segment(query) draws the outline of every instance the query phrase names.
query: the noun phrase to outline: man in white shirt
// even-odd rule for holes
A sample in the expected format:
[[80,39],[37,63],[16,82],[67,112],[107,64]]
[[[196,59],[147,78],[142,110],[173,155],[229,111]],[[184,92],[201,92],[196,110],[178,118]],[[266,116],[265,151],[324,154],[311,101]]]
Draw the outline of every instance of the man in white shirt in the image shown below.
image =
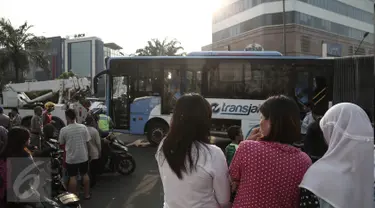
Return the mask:
[[80,174],[83,178],[84,189],[85,199],[90,199],[90,182],[88,174],[88,158],[88,143],[91,138],[87,129],[85,125],[76,123],[76,114],[73,109],[69,109],[65,111],[67,126],[61,129],[59,137],[59,141],[61,145],[65,145],[66,157],[66,166],[69,178],[68,191],[72,192],[77,194],[77,181],[76,177]]
[[302,122],[301,127],[301,133],[304,137],[306,134],[308,126],[314,122],[315,121],[312,110],[313,110],[312,107],[313,109],[313,104],[309,104],[307,107],[308,111],[305,116]]
[[99,172],[100,168],[101,144],[101,138],[98,131],[94,126],[95,126],[96,122],[93,118],[94,117],[87,117],[86,120],[86,125],[89,132],[91,138],[88,144],[89,146],[89,155],[90,165],[89,163],[90,169],[89,167],[91,187],[95,186],[96,182],[96,176]]

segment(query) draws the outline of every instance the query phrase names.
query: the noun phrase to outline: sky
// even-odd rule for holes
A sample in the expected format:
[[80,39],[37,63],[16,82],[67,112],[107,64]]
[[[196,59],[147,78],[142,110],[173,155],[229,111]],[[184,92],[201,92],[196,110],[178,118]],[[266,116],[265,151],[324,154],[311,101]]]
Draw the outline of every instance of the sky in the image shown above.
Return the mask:
[[49,0],[0,0],[0,16],[9,19],[14,26],[18,26],[25,21],[34,26],[31,31],[36,35],[41,35],[46,37],[57,36],[71,36],[84,33],[86,37],[93,36],[99,37],[105,42],[114,42],[123,47],[123,52],[128,54],[134,53],[136,49],[144,47],[150,38],[175,38],[180,41],[186,52],[196,51],[200,51],[202,46],[210,44],[212,40],[212,13],[220,7],[221,0],[107,0],[103,1],[75,0],[53,1]]

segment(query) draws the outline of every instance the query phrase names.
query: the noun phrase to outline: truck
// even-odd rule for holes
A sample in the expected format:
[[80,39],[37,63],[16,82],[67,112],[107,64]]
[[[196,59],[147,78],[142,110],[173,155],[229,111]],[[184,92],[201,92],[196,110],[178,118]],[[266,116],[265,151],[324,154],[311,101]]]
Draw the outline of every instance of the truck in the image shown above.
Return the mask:
[[[60,129],[66,125],[65,112],[64,112],[68,107],[76,110],[77,114],[77,122],[83,122],[87,115],[87,109],[83,106],[82,99],[87,93],[91,93],[91,82],[86,78],[82,78],[72,77],[68,79],[62,79],[42,81],[18,83],[11,83],[4,86],[0,98],[0,106],[4,108],[4,113],[8,114],[12,108],[18,108],[20,115],[22,118],[22,125],[29,128],[31,119],[34,114],[34,109],[36,106],[40,106],[44,107],[45,102],[55,99],[55,109],[52,113],[53,124],[55,125],[56,129]],[[30,98],[30,93],[38,94],[35,98]]]

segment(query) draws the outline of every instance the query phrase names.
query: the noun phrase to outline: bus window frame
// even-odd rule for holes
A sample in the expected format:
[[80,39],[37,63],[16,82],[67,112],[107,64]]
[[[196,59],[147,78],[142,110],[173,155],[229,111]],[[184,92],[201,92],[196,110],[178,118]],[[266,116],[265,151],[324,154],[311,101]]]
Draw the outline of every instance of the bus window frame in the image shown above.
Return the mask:
[[[166,111],[165,106],[166,105],[164,95],[165,84],[164,75],[165,70],[171,66],[179,66],[178,70],[179,70],[180,77],[179,75],[179,79],[180,86],[179,84],[180,91],[178,92],[182,95],[185,94],[186,90],[186,71],[194,71],[196,72],[201,71],[201,73],[203,73],[203,69],[206,64],[199,63],[203,61],[205,62],[207,61],[206,59],[188,58],[177,58],[175,59],[167,59],[161,60],[162,70],[162,77],[161,79],[163,83],[162,84],[162,93],[160,97],[161,97],[161,115],[169,115],[171,112]],[[203,67],[202,68],[198,68],[194,67],[195,68],[185,67],[188,66],[192,66],[187,64],[188,60],[189,61],[199,62],[195,64],[194,65],[194,66],[198,65]],[[202,78],[202,82],[200,87],[202,91],[203,80],[203,76]]]
[[[294,64],[290,61],[292,60],[285,59],[279,58],[281,59],[261,59],[263,58],[255,59],[245,59],[247,58],[241,59],[233,59],[227,58],[229,59],[211,59],[209,66],[204,69],[207,70],[203,72],[205,75],[205,85],[207,86],[202,86],[201,90],[202,89],[205,89],[205,91],[202,90],[202,95],[207,98],[231,99],[252,99],[245,96],[246,92],[241,93],[242,95],[237,96],[240,98],[228,98],[228,96],[222,96],[214,94],[209,92],[208,86],[209,82],[208,77],[208,73],[207,69],[211,68],[219,65],[218,62],[233,61],[241,61],[246,62],[250,64],[255,64],[255,65],[259,64],[278,65],[282,68],[286,65],[290,64],[290,71],[292,75],[294,70]],[[290,92],[288,92],[288,95],[294,95],[294,91],[290,90]],[[245,68],[243,67],[242,67],[242,73],[244,76],[245,72]],[[244,78],[240,81],[245,85],[245,80]],[[203,80],[203,74],[202,77],[202,85],[204,84]],[[291,81],[287,82],[290,86]],[[292,82],[294,81],[293,79]]]
[[[208,92],[208,75],[207,71],[219,61],[245,61],[251,64],[270,64],[283,66],[288,64],[291,68],[291,74],[292,78],[289,82],[289,86],[290,92],[287,94],[294,96],[294,90],[296,82],[295,77],[295,73],[297,66],[302,66],[303,70],[311,71],[312,70],[307,68],[320,68],[320,66],[327,68],[328,60],[309,58],[301,58],[279,57],[275,58],[265,57],[215,57],[211,56],[207,57],[173,57],[149,59],[151,58],[123,59],[115,60],[114,67],[111,68],[112,77],[123,76],[127,73],[135,76],[132,77],[137,79],[137,92],[139,89],[139,68],[141,63],[145,63],[148,69],[159,68],[159,79],[160,83],[157,84],[160,86],[159,94],[161,98],[161,114],[170,114],[170,112],[163,112],[165,103],[163,102],[164,98],[164,87],[165,83],[164,76],[165,66],[172,65],[180,65],[180,93],[182,94],[186,92],[186,84],[184,79],[183,81],[183,75],[186,75],[186,70],[193,71],[201,71],[200,93],[207,98],[229,99],[228,97],[212,96]],[[201,67],[187,67],[189,63],[187,62],[191,62]],[[131,69],[121,69],[119,68],[125,64]],[[327,78],[327,86],[331,87],[329,83],[333,81]],[[309,81],[309,87],[310,89],[313,83]],[[252,99],[250,98],[242,98],[235,98],[238,99]],[[112,91],[111,93],[111,102],[112,100]],[[133,65],[137,67],[129,67]],[[331,74],[333,72],[331,67]],[[113,83],[113,78],[111,80]]]

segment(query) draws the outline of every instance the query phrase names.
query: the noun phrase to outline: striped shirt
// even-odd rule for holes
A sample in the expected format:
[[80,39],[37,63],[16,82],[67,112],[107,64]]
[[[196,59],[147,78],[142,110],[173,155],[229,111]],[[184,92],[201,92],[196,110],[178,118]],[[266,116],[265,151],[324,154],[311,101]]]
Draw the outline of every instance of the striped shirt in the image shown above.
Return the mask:
[[66,155],[66,163],[69,164],[76,164],[88,161],[88,150],[87,143],[91,138],[89,133],[85,125],[76,123],[73,123],[61,129],[59,137],[59,141],[61,145],[65,145]]

